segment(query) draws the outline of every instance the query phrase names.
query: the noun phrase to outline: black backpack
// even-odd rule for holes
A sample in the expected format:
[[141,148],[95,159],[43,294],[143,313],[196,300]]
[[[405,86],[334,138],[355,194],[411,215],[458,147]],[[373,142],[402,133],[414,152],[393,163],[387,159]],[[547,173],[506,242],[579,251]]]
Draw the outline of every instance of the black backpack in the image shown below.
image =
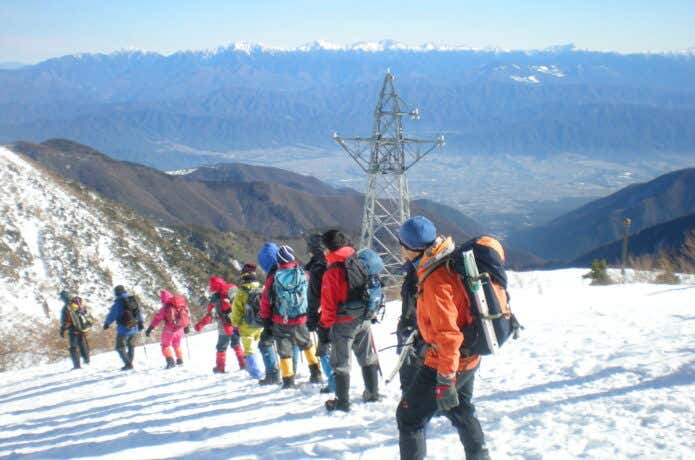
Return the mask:
[[248,326],[259,328],[264,326],[264,322],[260,315],[260,310],[261,296],[263,291],[262,287],[258,286],[247,289],[243,287],[240,288],[247,292],[248,296],[244,308],[244,320]]
[[140,306],[138,301],[135,296],[128,296],[120,299],[122,303],[123,307],[123,311],[121,317],[120,324],[130,329],[137,327],[139,323],[140,311]]
[[[472,250],[475,258],[488,309],[488,319],[491,320],[497,341],[500,347],[506,342],[509,337],[518,338],[519,330],[523,328],[511,311],[509,304],[510,296],[507,290],[507,278],[504,266],[503,255],[493,248],[494,245],[502,245],[495,239],[488,236],[481,236],[472,239],[460,245],[450,254],[430,269],[425,277],[435,269],[443,264],[448,264],[449,268],[459,274],[471,304],[470,313],[473,319],[472,324],[461,329],[465,338],[460,351],[463,356],[478,355],[488,355],[493,353],[486,340],[480,315],[475,305],[474,293],[471,288],[471,284],[464,267],[463,252]],[[495,286],[505,292],[506,300],[498,296]]]

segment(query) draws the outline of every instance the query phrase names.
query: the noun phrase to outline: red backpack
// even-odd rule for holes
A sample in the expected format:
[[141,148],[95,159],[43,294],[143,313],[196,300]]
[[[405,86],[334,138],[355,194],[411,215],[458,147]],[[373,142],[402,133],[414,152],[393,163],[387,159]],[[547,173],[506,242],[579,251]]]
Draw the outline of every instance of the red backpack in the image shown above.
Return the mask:
[[173,297],[169,305],[167,312],[167,322],[171,325],[177,328],[183,328],[189,326],[190,322],[189,313],[186,299],[182,296],[178,295]]

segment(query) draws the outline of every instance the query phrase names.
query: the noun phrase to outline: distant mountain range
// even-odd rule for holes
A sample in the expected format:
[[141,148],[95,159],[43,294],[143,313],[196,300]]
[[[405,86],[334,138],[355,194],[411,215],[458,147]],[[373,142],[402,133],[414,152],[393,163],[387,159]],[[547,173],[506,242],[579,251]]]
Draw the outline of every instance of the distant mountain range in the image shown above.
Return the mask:
[[[673,261],[680,257],[685,258],[683,262],[695,269],[695,246],[689,249],[683,248],[689,235],[694,240],[690,243],[695,243],[695,213],[673,220],[652,226],[630,235],[628,242],[628,255],[632,258],[639,258],[645,256],[655,259],[662,254],[668,257]],[[593,260],[605,260],[610,264],[619,265],[622,257],[622,238],[618,240],[597,248],[578,258],[571,263],[572,266],[589,266]]]
[[241,43],[211,52],[181,52],[166,56],[155,53],[126,52],[64,56],[21,68],[0,70],[0,143],[24,139],[38,141],[53,137],[70,138],[112,153],[115,158],[135,161],[167,170],[220,162],[228,151],[293,147],[336,149],[331,137],[333,131],[354,135],[370,135],[372,115],[380,82],[387,67],[395,73],[400,96],[420,109],[423,116],[415,133],[428,137],[441,132],[447,137],[447,154],[522,154],[540,157],[568,151],[603,158],[634,158],[645,155],[692,152],[695,147],[695,82],[695,57],[691,54],[621,54],[580,51],[568,46],[533,52],[466,49],[428,45],[412,48],[391,42],[340,47],[320,42],[297,50],[279,51]]
[[[336,227],[354,236],[359,235],[364,196],[350,189],[339,190],[308,176],[304,176],[279,169],[239,164],[221,164],[168,174],[142,165],[114,160],[89,147],[66,140],[51,140],[40,144],[18,142],[10,146],[12,150],[26,155],[58,174],[77,181],[111,199],[124,204],[163,225],[198,227],[202,230],[190,234],[191,241],[197,241],[202,249],[203,241],[195,235],[205,232],[210,240],[210,231],[257,234],[251,240],[257,241],[261,238],[299,239],[308,232]],[[441,232],[452,235],[458,241],[483,233],[484,227],[452,208],[427,200],[414,200],[411,207],[413,214],[424,214],[436,221]],[[510,248],[508,260],[511,266],[521,267],[541,263],[539,258]]]
[[[695,213],[695,168],[688,168],[663,175],[649,182],[630,185],[611,195],[591,202],[548,223],[511,235],[508,242],[516,247],[523,248],[546,259],[566,261],[573,260],[598,247],[610,243],[620,238],[623,233],[623,221],[626,217],[631,219],[630,233],[635,233],[675,219]],[[673,228],[669,230],[680,234],[680,225],[690,223],[692,219],[678,220]],[[657,228],[645,238],[666,234]],[[643,246],[665,244],[661,241],[645,242]],[[577,260],[585,262],[590,255]],[[610,251],[603,256],[609,258]],[[603,248],[601,254],[608,250]]]

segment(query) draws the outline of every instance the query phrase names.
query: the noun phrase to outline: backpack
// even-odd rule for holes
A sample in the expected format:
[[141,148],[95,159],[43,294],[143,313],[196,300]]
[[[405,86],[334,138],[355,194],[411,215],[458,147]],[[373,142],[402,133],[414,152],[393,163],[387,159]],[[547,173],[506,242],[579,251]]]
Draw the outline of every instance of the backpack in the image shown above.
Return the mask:
[[487,236],[480,236],[463,243],[444,259],[429,269],[419,284],[436,268],[445,263],[455,272],[459,275],[470,300],[470,313],[473,320],[472,324],[461,329],[465,339],[460,351],[463,356],[480,355],[488,355],[494,353],[485,338],[481,316],[475,304],[475,296],[471,286],[471,280],[466,273],[463,258],[463,252],[472,250],[474,255],[488,309],[488,318],[492,323],[497,342],[500,347],[512,336],[518,338],[519,330],[523,328],[511,311],[509,304],[510,297],[507,288],[507,278],[504,266],[504,250],[497,239]]
[[247,294],[247,299],[244,308],[244,321],[249,327],[260,328],[264,326],[264,322],[260,315],[260,306],[263,287],[258,286],[247,289],[243,287],[242,288]]
[[[226,297],[221,296],[219,293],[215,293],[210,299],[210,303],[215,303],[213,318],[218,320],[221,319],[224,324],[228,325],[232,325],[231,316],[232,309],[230,300]],[[225,302],[229,307],[227,310],[222,309]],[[236,290],[236,286],[233,292],[235,296]],[[230,294],[232,291],[230,288]]]
[[128,328],[128,329],[132,329],[138,326],[139,322],[140,304],[135,296],[129,296],[124,298],[120,298],[123,307],[123,311],[120,320],[120,324]]
[[304,270],[299,266],[282,269],[278,269],[275,273],[273,285],[273,289],[275,296],[274,308],[277,314],[283,317],[284,322],[301,316],[306,315],[308,307],[308,282]]
[[379,276],[384,269],[383,261],[379,254],[369,248],[365,248],[355,253],[342,262],[337,262],[330,265],[344,268],[348,287],[348,296],[342,307],[342,313],[354,318],[369,319],[374,318],[378,311],[384,308],[384,298],[382,290],[382,283]]
[[186,300],[183,296],[176,295],[173,298],[167,309],[167,322],[177,328],[184,328],[190,325],[190,317]]
[[68,309],[72,324],[78,331],[85,332],[89,330],[94,323],[94,319],[89,310],[84,306],[80,297],[74,297],[69,304]]

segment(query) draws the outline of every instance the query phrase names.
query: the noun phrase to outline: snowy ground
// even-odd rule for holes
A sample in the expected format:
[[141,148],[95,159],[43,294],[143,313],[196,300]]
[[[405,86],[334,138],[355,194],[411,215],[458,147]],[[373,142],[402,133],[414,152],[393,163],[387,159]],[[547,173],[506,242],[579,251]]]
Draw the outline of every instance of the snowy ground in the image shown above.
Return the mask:
[[[485,358],[476,382],[476,405],[494,459],[572,459],[695,458],[695,285],[662,286],[638,284],[588,288],[577,270],[512,274],[512,305],[525,327],[521,340],[505,345],[500,356]],[[148,346],[149,360],[139,347],[135,373],[122,374],[115,352],[96,356],[88,369],[71,372],[67,362],[3,374],[0,390],[0,458],[252,458],[391,459],[399,457],[394,412],[400,396],[396,381],[383,390],[385,400],[371,405],[356,403],[351,414],[326,414],[317,388],[305,383],[299,390],[284,391],[258,386],[238,370],[223,376],[212,374],[216,333],[204,333],[190,338],[192,359],[183,369],[161,370],[163,361],[156,346]],[[461,459],[464,455],[456,434],[443,417],[432,420],[428,433],[430,459]],[[377,347],[393,345],[392,331],[399,308],[391,304],[388,321],[377,329]],[[392,349],[380,354],[383,368],[390,371],[396,357]],[[363,387],[357,368],[350,395],[357,401]],[[303,364],[300,382],[307,382],[307,373]]]

